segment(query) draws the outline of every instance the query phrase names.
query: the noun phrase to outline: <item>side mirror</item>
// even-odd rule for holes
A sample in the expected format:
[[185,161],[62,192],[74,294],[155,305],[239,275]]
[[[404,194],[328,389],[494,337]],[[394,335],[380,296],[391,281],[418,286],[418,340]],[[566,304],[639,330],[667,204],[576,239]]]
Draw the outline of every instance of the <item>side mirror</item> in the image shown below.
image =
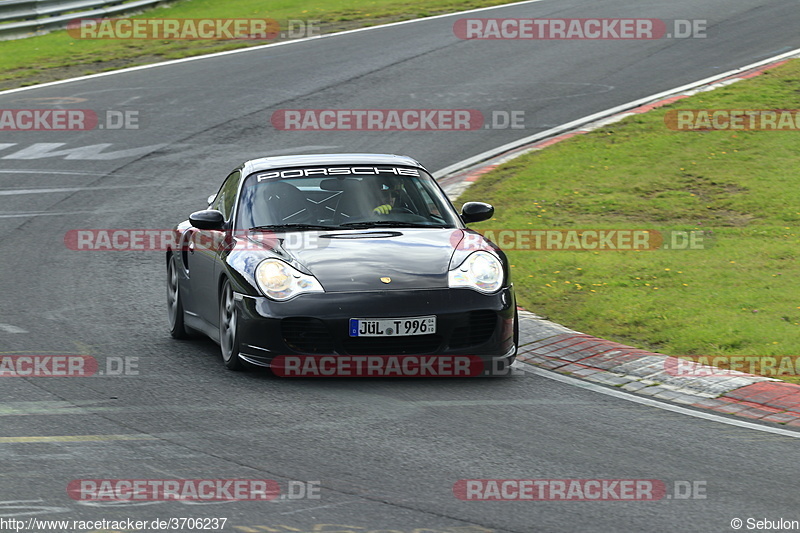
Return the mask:
[[481,202],[467,202],[462,207],[461,217],[464,223],[480,222],[488,219],[492,217],[494,213],[494,209],[492,205]]
[[204,230],[216,230],[220,231],[224,230],[225,221],[222,213],[217,210],[202,210],[192,213],[189,217],[189,222],[193,227]]

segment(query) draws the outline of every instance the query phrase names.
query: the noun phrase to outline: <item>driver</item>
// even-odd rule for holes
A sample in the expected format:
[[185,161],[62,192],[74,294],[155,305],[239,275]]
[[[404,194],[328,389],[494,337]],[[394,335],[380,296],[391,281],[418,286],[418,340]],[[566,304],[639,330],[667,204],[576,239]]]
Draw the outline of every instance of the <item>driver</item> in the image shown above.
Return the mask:
[[395,208],[402,207],[402,198],[406,195],[401,181],[394,181],[387,184],[382,185],[380,194],[382,203],[373,209],[373,212],[380,215],[385,215],[390,213]]

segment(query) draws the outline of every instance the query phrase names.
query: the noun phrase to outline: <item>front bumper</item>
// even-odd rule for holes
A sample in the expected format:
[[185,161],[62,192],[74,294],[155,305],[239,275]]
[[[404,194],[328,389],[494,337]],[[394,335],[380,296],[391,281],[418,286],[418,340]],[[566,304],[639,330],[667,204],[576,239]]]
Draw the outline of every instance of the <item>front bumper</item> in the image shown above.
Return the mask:
[[[509,287],[489,296],[469,289],[443,289],[304,294],[285,302],[276,302],[267,298],[236,294],[236,301],[239,319],[238,336],[241,358],[253,364],[267,367],[275,356],[285,355],[462,355],[477,356],[496,367],[499,357],[510,365],[516,353],[514,334],[515,304],[513,289]],[[349,337],[349,322],[350,318],[397,318],[430,315],[437,316],[436,334],[398,337]]]

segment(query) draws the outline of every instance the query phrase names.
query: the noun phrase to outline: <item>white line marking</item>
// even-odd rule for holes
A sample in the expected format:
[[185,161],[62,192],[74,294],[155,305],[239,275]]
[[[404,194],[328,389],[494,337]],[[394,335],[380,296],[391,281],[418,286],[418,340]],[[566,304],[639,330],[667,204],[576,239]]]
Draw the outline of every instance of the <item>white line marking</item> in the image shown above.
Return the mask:
[[532,373],[545,378],[586,389],[599,393],[640,404],[694,417],[748,429],[800,439],[800,432],[733,419],[702,411],[686,408],[606,387],[542,369],[526,363],[515,362],[513,366],[527,372]]
[[20,334],[29,333],[25,329],[12,325],[8,324],[0,323],[0,330],[6,333],[15,334]]
[[109,174],[109,172],[74,171],[60,171],[41,169],[18,169],[14,170],[0,170],[0,174],[16,174],[20,173],[33,174],[57,174],[87,176],[105,176]]
[[147,185],[124,185],[120,186],[106,186],[84,187],[47,188],[35,189],[14,189],[0,190],[0,196],[53,193],[103,190],[124,189],[139,188],[152,187]]
[[0,219],[5,218],[21,218],[26,217],[49,216],[65,216],[83,214],[96,214],[114,212],[118,212],[118,209],[113,211],[83,211],[61,212],[38,212],[22,213],[0,214]]
[[71,148],[62,148],[68,143],[35,143],[13,153],[0,157],[4,160],[33,160],[57,157],[69,160],[81,160],[104,161],[148,155],[165,147],[166,143],[106,152],[105,150],[113,146],[113,143],[102,143]]
[[183,63],[193,61],[255,51],[280,46],[295,44],[308,41],[335,37],[385,28],[428,21],[448,17],[452,17],[494,9],[542,2],[543,0],[525,0],[525,1],[458,12],[386,24],[377,26],[373,26],[293,40],[234,50],[173,60],[164,62],[145,65],[62,80],[31,86],[12,89],[0,92],[0,96],[35,89],[108,76],[123,73]]
[[[0,517],[15,517],[70,512],[69,508],[44,505],[37,506],[32,504],[44,503],[44,500],[39,499],[37,500],[20,500],[0,501],[0,511],[9,510],[16,510],[11,513],[0,514]],[[19,510],[27,509],[29,511],[21,512]]]

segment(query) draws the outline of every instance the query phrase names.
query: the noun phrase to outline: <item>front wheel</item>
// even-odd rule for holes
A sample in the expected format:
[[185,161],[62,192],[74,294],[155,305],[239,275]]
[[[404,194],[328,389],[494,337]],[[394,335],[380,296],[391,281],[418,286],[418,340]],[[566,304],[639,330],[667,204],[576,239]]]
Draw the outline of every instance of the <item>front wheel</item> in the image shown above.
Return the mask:
[[190,336],[184,323],[184,311],[180,293],[177,269],[174,256],[171,256],[168,261],[167,270],[167,294],[168,314],[171,336],[176,339],[186,339]]
[[238,315],[236,309],[233,291],[230,282],[226,279],[223,283],[220,300],[220,312],[219,321],[221,354],[224,365],[229,369],[234,370],[240,370],[244,368],[243,363],[239,356],[238,325]]
[[518,309],[515,308],[514,321],[514,340],[515,350],[514,355],[516,357],[519,346],[519,318]]

